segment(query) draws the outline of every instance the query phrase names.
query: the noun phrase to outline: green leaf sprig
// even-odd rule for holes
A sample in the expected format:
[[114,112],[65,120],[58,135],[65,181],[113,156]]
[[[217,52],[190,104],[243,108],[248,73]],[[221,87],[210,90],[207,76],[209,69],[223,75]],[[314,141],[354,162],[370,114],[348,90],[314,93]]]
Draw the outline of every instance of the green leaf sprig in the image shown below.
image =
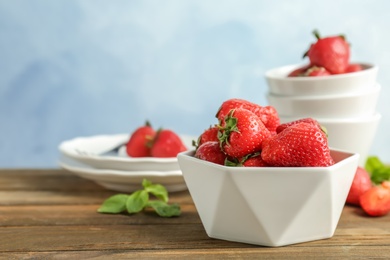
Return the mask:
[[376,156],[369,156],[366,161],[365,168],[370,174],[371,181],[376,184],[380,184],[384,181],[390,181],[390,167],[386,165]]
[[[166,189],[163,185],[159,184],[154,184],[148,180],[144,178],[142,185],[144,189],[136,191],[129,195],[125,194],[120,194],[114,195],[105,200],[97,211],[100,213],[105,213],[116,214],[126,212],[130,214],[134,214],[139,212],[143,210],[148,207],[153,208],[158,215],[162,217],[171,217],[178,216],[182,213],[180,207],[177,203],[173,204],[168,204],[168,193]],[[154,200],[150,200],[150,194],[157,198]]]

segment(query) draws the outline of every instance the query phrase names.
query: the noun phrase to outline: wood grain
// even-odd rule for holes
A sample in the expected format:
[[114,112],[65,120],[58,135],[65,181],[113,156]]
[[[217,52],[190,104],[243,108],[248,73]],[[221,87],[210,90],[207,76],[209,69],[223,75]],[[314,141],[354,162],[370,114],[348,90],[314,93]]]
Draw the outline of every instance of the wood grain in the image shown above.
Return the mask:
[[275,248],[258,246],[209,238],[205,232],[191,197],[187,191],[170,194],[170,201],[181,204],[182,216],[174,218],[159,218],[152,210],[133,215],[121,214],[102,214],[95,212],[104,199],[116,193],[105,189],[90,181],[82,179],[64,170],[44,169],[16,169],[14,170],[0,170],[0,259],[122,259],[184,259],[222,259],[231,258],[245,259],[249,258],[264,259],[390,259],[390,216],[375,218],[368,217],[357,207],[345,206],[333,238]]

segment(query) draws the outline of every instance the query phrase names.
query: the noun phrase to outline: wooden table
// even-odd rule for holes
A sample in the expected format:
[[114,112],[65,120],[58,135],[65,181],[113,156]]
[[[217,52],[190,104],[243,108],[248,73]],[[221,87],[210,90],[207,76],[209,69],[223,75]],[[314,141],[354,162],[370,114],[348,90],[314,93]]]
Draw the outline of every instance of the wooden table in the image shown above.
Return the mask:
[[182,216],[175,218],[160,218],[152,212],[144,212],[134,215],[118,215],[100,214],[96,212],[103,200],[117,192],[108,191],[92,182],[78,177],[64,170],[32,170],[25,169],[21,170],[0,170],[0,259],[47,259],[56,258],[67,259],[148,258],[167,259],[198,258],[283,259],[344,259],[348,258],[369,259],[390,259],[390,215],[378,218],[366,217],[359,208],[345,206],[334,238],[275,248],[257,246],[214,239],[207,236],[188,192],[170,193],[171,202],[180,203],[182,210]]

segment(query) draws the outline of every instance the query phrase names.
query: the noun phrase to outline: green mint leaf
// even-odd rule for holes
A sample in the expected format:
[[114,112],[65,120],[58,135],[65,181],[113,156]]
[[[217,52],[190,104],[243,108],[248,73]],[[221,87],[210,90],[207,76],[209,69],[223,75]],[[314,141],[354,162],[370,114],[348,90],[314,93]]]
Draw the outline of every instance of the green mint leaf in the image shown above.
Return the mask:
[[168,202],[169,198],[168,197],[168,193],[166,189],[163,185],[157,184],[152,184],[146,187],[145,188],[146,191],[152,194],[156,197],[164,202]]
[[148,204],[148,206],[152,207],[156,212],[159,216],[164,217],[171,217],[178,216],[181,214],[181,210],[179,205],[177,204],[168,204],[162,201],[157,200],[155,201],[150,201]]
[[370,173],[371,181],[376,184],[380,184],[384,181],[389,181],[390,179],[390,167],[384,165],[382,161],[376,156],[369,156],[367,160],[365,165],[365,169]]
[[369,156],[366,161],[365,168],[368,172],[372,174],[373,173],[375,169],[379,169],[385,167],[385,166],[379,158],[380,157],[374,156]]
[[143,179],[142,184],[143,187],[146,188],[151,185],[152,185],[152,182],[146,179]]
[[126,208],[128,212],[128,213],[132,214],[133,213],[137,213],[144,209],[144,208],[147,204],[149,199],[149,195],[147,191],[143,190],[139,190],[137,191],[136,191],[129,196],[126,203]]
[[126,200],[127,202],[129,196],[125,194],[116,194],[118,195],[114,195],[105,200],[98,210],[96,210],[100,213],[108,213],[115,214],[120,213],[126,210]]
[[375,184],[379,184],[383,182],[384,181],[389,181],[390,179],[390,168],[388,167],[384,167],[382,168],[374,169],[374,170],[371,175],[371,181],[375,183]]

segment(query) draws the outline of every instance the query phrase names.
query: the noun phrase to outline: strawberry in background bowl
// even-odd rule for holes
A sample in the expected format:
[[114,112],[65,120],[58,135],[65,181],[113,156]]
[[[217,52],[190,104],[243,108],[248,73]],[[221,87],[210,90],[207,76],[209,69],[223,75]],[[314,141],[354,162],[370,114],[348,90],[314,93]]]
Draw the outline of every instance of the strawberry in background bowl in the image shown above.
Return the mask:
[[378,71],[378,67],[369,63],[350,62],[350,46],[345,37],[340,35],[321,38],[316,30],[314,31],[317,41],[311,44],[308,50],[303,56],[309,59],[309,64],[297,64],[284,66],[267,71],[265,75],[270,93],[277,95],[306,95],[310,96],[317,95],[332,95],[358,93],[362,91],[366,91],[375,86]]

